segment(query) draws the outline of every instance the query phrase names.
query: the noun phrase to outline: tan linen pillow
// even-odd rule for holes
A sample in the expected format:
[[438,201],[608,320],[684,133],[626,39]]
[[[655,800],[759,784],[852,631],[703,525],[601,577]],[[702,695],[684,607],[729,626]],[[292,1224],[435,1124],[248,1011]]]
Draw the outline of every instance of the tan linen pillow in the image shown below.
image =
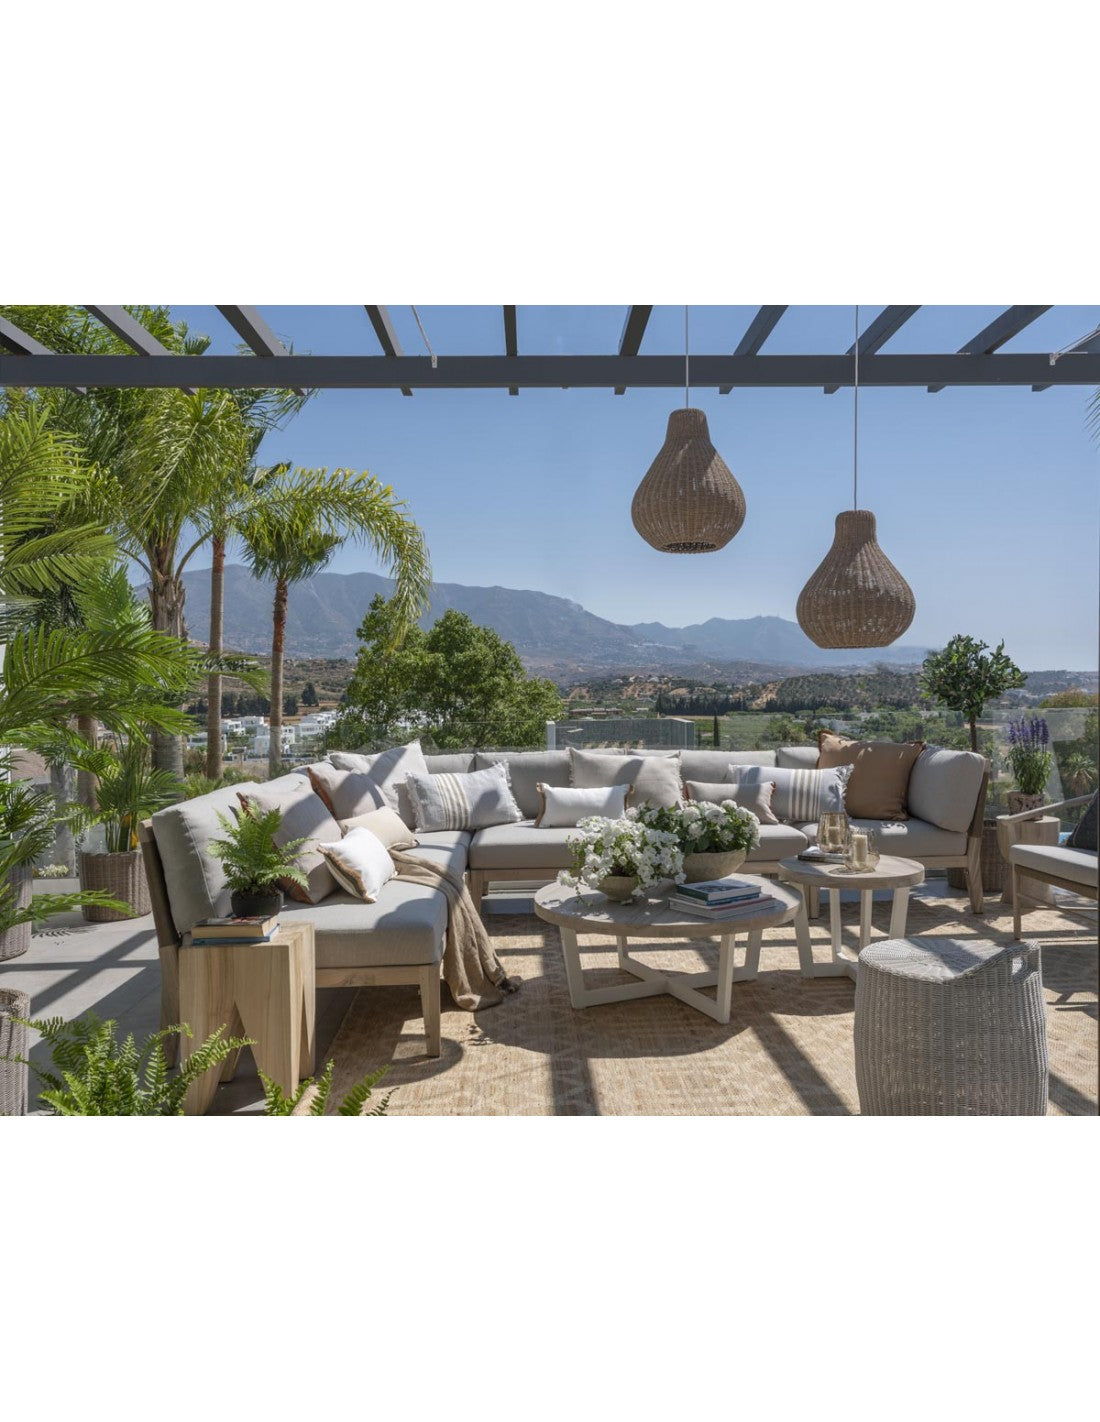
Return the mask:
[[819,734],[818,768],[833,768],[850,764],[853,768],[845,793],[845,808],[850,817],[859,819],[904,820],[909,818],[907,796],[910,773],[925,747],[925,742],[901,743],[882,741],[858,741],[823,729]]
[[344,837],[357,828],[367,829],[378,838],[387,850],[403,850],[417,847],[418,841],[397,813],[386,806],[356,816],[338,821]]
[[678,805],[682,792],[679,751],[649,755],[626,754],[580,750],[570,746],[571,782],[574,788],[590,788],[624,784],[633,786],[633,805],[648,803],[664,807]]
[[780,820],[771,807],[776,784],[773,780],[749,783],[685,781],[685,799],[719,804],[731,799],[740,807],[752,812],[762,824],[779,824]]

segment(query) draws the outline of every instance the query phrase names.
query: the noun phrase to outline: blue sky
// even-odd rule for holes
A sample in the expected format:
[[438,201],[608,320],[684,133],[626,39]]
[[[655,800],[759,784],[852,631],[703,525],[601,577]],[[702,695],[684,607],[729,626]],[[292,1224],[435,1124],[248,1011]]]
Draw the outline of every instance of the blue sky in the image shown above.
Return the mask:
[[[712,438],[746,492],[748,511],[742,531],[722,552],[696,557],[661,556],[637,537],[630,520],[631,496],[663,441],[668,411],[682,402],[682,391],[629,390],[621,398],[603,390],[489,391],[322,391],[285,430],[268,437],[260,457],[311,466],[366,468],[395,488],[425,531],[438,581],[537,589],[571,599],[613,621],[682,625],[716,616],[793,615],[798,592],[831,543],[834,517],[851,499],[852,391],[740,390],[725,396],[700,388],[691,401],[707,413]],[[860,400],[860,503],[876,512],[880,543],[914,588],[918,611],[904,642],[937,646],[958,630],[998,642],[1026,669],[1097,666],[1099,446],[1086,431],[1087,388],[979,389],[863,390]],[[617,348],[626,307],[518,307],[521,353],[607,353]],[[260,308],[271,326],[301,354],[379,353],[364,307],[272,306]],[[504,351],[500,307],[418,307],[436,354],[492,354]],[[853,307],[791,306],[764,346],[764,353],[843,352],[853,340]],[[924,306],[883,349],[889,353],[953,351],[1004,307]],[[1100,306],[1055,307],[1001,349],[1005,351],[1056,351],[1100,324]],[[731,352],[756,308],[692,306],[691,341],[697,353]],[[657,306],[646,331],[642,354],[682,351],[683,307]],[[175,306],[173,313],[213,338],[212,353],[231,353],[238,339],[214,307]],[[425,353],[410,307],[392,306],[391,315],[406,353]],[[330,565],[339,572],[378,567],[365,551],[349,546]],[[861,307],[862,330],[882,307]]]

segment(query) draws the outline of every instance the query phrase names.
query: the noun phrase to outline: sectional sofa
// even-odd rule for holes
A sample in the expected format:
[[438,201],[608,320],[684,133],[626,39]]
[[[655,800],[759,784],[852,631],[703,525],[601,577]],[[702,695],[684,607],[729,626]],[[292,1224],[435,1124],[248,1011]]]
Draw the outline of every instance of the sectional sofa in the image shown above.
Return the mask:
[[[428,1055],[440,1055],[440,969],[445,943],[447,908],[442,893],[395,879],[384,885],[377,903],[367,904],[339,891],[317,904],[287,902],[284,917],[309,917],[315,926],[317,987],[415,984],[420,991]],[[427,756],[430,773],[465,773],[507,761],[513,794],[525,819],[475,831],[417,832],[418,853],[465,875],[478,906],[490,882],[552,880],[568,862],[568,830],[535,826],[539,805],[538,784],[569,786],[572,766],[567,750]],[[201,918],[229,912],[229,896],[219,861],[206,854],[206,844],[222,832],[217,815],[236,809],[243,786],[228,787],[159,812],[141,827],[141,839],[162,963],[162,1021],[178,1021],[178,949],[183,935]],[[980,846],[989,765],[979,754],[928,747],[916,760],[908,784],[909,819],[894,821],[853,820],[854,825],[876,831],[881,851],[916,859],[929,868],[961,867],[965,870],[972,910],[981,913]],[[817,764],[817,747],[791,747],[755,752],[688,750],[678,754],[682,781],[720,781],[731,765],[810,769]],[[761,825],[761,841],[745,866],[758,874],[775,874],[780,860],[801,851],[814,839],[814,823]],[[264,786],[301,782],[305,770]],[[632,755],[669,755],[660,751],[630,751]]]

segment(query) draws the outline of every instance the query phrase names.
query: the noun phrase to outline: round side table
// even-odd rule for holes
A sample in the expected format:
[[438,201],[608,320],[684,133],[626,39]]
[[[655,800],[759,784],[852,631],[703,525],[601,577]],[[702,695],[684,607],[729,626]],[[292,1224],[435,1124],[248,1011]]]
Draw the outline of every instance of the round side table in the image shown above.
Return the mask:
[[[858,956],[845,949],[842,943],[840,905],[840,890],[858,890],[860,897],[859,947],[861,951],[870,943],[872,901],[875,890],[890,890],[893,894],[889,938],[904,938],[910,889],[924,881],[924,867],[916,861],[882,854],[873,869],[853,870],[842,864],[825,864],[791,858],[780,860],[778,874],[780,881],[798,886],[801,890],[801,905],[795,917],[795,927],[802,977],[812,977],[845,975],[855,979],[858,967]],[[831,962],[815,965],[812,958],[806,902],[807,891],[812,888],[830,893]]]

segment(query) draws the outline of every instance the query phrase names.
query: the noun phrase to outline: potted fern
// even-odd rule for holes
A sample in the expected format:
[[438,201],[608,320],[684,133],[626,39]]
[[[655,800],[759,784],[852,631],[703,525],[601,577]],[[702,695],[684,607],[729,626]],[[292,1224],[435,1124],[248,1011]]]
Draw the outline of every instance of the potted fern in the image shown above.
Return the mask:
[[268,917],[279,912],[283,905],[282,884],[288,881],[306,888],[307,879],[297,860],[297,854],[306,839],[300,838],[277,845],[274,839],[283,818],[278,808],[263,812],[243,802],[240,813],[235,821],[218,814],[226,837],[210,842],[209,852],[222,862],[231,896],[232,913],[239,917]]

